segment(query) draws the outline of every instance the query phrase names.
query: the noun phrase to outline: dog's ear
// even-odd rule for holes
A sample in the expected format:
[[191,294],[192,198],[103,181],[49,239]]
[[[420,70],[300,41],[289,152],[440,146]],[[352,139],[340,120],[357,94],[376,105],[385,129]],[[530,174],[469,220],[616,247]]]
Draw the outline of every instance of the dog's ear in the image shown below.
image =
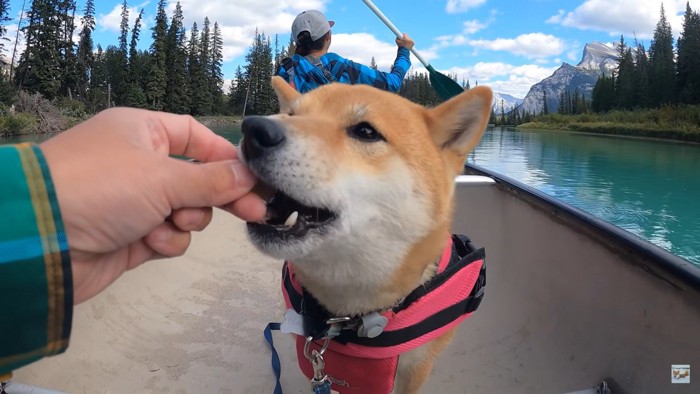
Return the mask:
[[429,126],[434,140],[438,147],[445,152],[450,152],[456,155],[457,164],[460,169],[467,155],[479,142],[488,124],[493,96],[492,90],[485,86],[478,86],[456,96],[436,107],[428,111],[429,117]]
[[280,112],[284,113],[289,112],[292,108],[293,103],[297,100],[300,95],[300,93],[287,83],[282,77],[278,76],[274,76],[272,79],[272,85],[278,97],[279,102],[280,106]]

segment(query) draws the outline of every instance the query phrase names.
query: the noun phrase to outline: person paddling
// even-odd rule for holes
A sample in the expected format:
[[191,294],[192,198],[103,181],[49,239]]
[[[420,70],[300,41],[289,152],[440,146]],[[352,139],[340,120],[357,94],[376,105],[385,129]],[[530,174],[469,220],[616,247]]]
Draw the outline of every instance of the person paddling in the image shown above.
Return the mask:
[[395,40],[398,47],[397,55],[390,72],[383,72],[345,58],[328,51],[331,44],[331,29],[335,23],[327,20],[322,12],[315,10],[308,10],[299,14],[295,19],[292,25],[292,35],[296,47],[295,54],[290,58],[283,59],[278,74],[291,84],[299,92],[304,93],[325,84],[333,82],[352,84],[366,84],[381,89],[397,93],[401,88],[405,76],[411,65],[410,52],[414,45],[414,41],[406,34]]

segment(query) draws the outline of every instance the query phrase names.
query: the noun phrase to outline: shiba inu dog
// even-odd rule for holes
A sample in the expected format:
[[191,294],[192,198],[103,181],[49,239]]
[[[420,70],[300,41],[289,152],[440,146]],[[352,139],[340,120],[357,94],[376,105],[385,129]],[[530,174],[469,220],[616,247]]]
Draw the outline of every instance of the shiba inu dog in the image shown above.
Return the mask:
[[[451,229],[455,177],[461,173],[467,155],[478,143],[488,123],[493,91],[483,86],[473,88],[434,108],[425,108],[394,94],[363,85],[330,84],[301,95],[278,76],[272,82],[280,103],[280,113],[272,116],[246,118],[242,126],[241,157],[260,180],[257,191],[268,203],[268,219],[262,223],[247,223],[249,236],[259,250],[271,256],[293,262],[296,280],[333,316],[358,316],[390,309],[434,276]],[[395,373],[396,393],[416,393],[429,376],[434,360],[453,337],[453,328],[430,342],[400,355]]]

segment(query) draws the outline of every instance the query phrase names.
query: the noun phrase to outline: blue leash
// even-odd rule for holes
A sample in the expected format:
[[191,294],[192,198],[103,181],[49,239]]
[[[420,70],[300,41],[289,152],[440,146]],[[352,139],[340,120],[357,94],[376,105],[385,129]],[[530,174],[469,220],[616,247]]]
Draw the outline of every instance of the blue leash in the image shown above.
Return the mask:
[[326,380],[321,384],[313,387],[313,393],[316,394],[330,394],[331,392],[331,385],[330,381]]
[[283,394],[281,387],[280,381],[281,373],[281,365],[279,357],[273,343],[272,330],[280,330],[281,323],[269,323],[264,331],[264,336],[272,351],[271,365],[276,378],[276,385],[274,390],[274,394]]
[[[281,365],[279,357],[273,343],[272,330],[279,331],[282,323],[276,323],[270,322],[266,327],[264,331],[264,336],[272,351],[271,362],[272,367],[276,380],[276,385],[273,394],[283,394],[280,381],[281,375]],[[313,394],[331,394],[331,381],[326,380],[320,384],[313,386]]]

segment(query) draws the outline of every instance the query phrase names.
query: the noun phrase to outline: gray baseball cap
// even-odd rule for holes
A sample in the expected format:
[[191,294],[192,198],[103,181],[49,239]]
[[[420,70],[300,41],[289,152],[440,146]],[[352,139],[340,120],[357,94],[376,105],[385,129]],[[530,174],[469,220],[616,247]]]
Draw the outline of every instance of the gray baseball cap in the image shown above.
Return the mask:
[[296,42],[298,35],[305,30],[309,32],[312,40],[314,41],[320,38],[328,32],[334,24],[334,21],[327,21],[326,17],[320,11],[314,10],[308,10],[298,14],[292,25],[292,34],[295,41]]

